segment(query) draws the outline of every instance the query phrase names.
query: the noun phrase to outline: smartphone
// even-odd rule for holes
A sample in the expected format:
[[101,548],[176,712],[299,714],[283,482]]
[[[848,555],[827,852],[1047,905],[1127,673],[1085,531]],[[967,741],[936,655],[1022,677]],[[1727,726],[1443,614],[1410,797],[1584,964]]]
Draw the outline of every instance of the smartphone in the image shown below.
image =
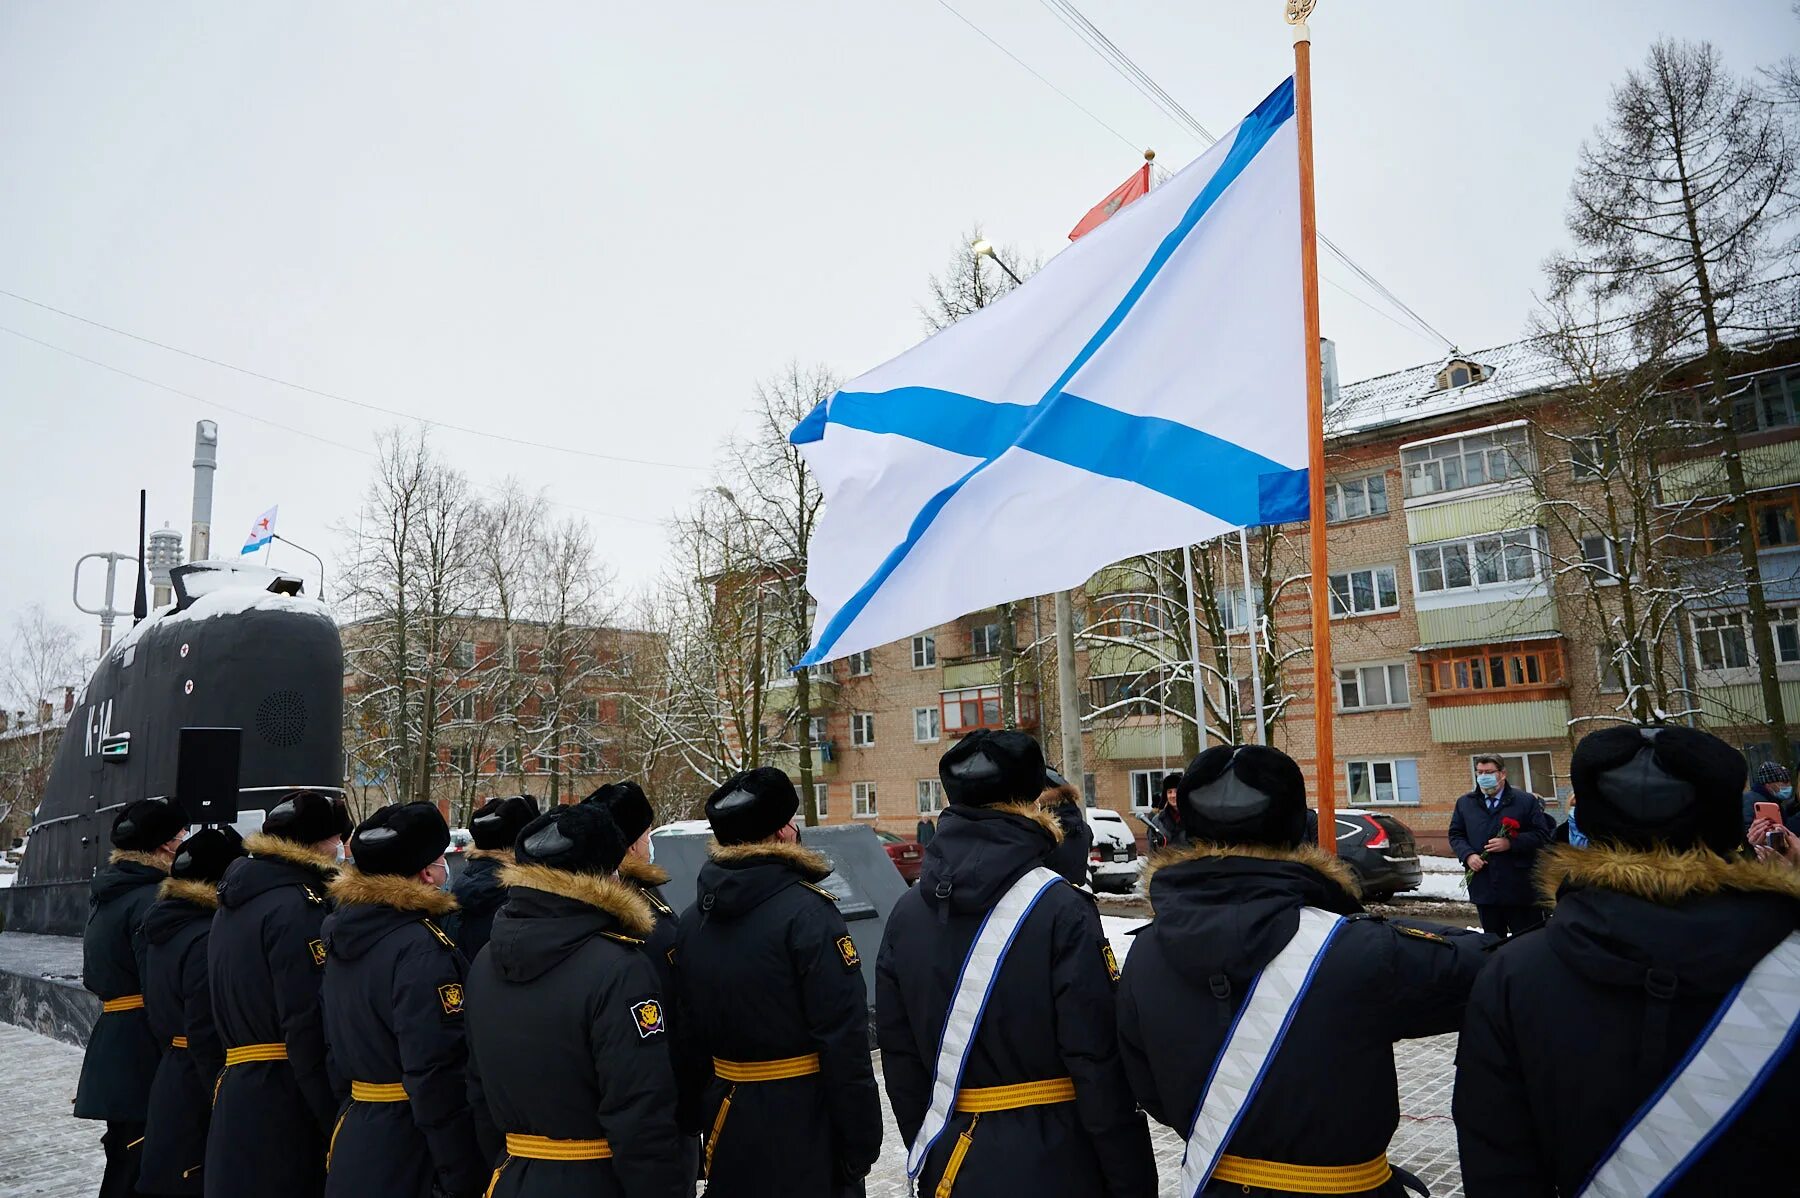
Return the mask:
[[1779,826],[1783,823],[1779,804],[1774,802],[1758,801],[1753,804],[1753,819],[1766,819]]

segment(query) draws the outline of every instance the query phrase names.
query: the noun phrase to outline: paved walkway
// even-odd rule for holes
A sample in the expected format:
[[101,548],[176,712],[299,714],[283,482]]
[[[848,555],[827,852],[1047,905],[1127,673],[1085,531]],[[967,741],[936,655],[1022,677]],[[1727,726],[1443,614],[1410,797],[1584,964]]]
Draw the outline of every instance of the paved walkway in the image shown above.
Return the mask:
[[[101,1168],[98,1123],[76,1120],[68,1114],[80,1068],[81,1050],[11,1025],[0,1024],[0,1181],[0,1198],[88,1198],[97,1191]],[[1460,1198],[1462,1191],[1450,1114],[1455,1036],[1444,1036],[1401,1044],[1398,1054],[1402,1121],[1390,1151],[1391,1158],[1421,1176],[1437,1198]],[[883,1155],[868,1186],[868,1198],[903,1198],[907,1193],[902,1144],[884,1102],[887,1123]],[[1181,1156],[1181,1141],[1172,1131],[1158,1127],[1152,1130],[1164,1195],[1174,1198]]]

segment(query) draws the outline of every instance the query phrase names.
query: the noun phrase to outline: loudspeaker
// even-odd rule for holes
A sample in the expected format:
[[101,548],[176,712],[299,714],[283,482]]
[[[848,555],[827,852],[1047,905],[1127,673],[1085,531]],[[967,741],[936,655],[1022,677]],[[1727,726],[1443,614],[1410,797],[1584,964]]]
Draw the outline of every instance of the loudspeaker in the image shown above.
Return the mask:
[[184,727],[179,731],[176,798],[192,825],[207,826],[233,823],[238,816],[241,728]]

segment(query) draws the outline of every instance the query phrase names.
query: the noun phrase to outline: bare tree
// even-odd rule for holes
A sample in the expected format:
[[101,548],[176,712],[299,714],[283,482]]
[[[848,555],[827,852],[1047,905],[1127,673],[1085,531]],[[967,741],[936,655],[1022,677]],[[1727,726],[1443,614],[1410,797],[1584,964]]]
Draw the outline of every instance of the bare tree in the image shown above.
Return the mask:
[[0,697],[4,711],[16,713],[16,717],[2,722],[18,743],[0,761],[0,828],[5,828],[14,812],[29,814],[36,810],[48,781],[52,755],[61,735],[64,688],[81,686],[86,666],[76,630],[49,619],[41,605],[33,604],[15,617],[4,658],[0,660]]
[[1728,340],[1738,326],[1740,301],[1769,286],[1785,222],[1794,214],[1795,142],[1786,117],[1763,93],[1731,76],[1710,44],[1658,41],[1641,70],[1632,71],[1614,91],[1608,123],[1585,144],[1572,188],[1568,224],[1579,251],[1548,263],[1557,294],[1631,302],[1700,341],[1710,378],[1702,399],[1724,464],[1726,494],[1740,528],[1737,547],[1765,710],[1777,760],[1791,760],[1768,607],[1752,529],[1752,514],[1737,432]]
[[631,668],[612,623],[616,614],[608,597],[609,578],[596,564],[593,535],[585,520],[567,520],[550,527],[536,539],[530,574],[538,634],[535,661],[519,661],[522,674],[535,665],[534,693],[536,716],[529,728],[534,756],[550,770],[550,802],[560,802],[565,774],[592,773],[607,764],[608,750],[619,765],[618,746],[603,745],[596,733],[601,693],[609,693],[608,702],[616,702]]

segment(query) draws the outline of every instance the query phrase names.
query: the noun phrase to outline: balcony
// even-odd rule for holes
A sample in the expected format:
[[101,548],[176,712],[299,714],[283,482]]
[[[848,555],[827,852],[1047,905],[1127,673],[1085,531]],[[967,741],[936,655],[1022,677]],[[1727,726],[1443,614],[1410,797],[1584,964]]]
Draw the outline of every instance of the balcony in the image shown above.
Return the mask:
[[[816,781],[828,780],[837,777],[838,765],[830,740],[813,746],[813,776]],[[764,763],[787,774],[792,778],[798,779],[800,774],[799,752],[797,748],[777,750],[767,753]]]
[[1439,743],[1472,743],[1495,744],[1515,741],[1565,739],[1568,735],[1568,722],[1571,717],[1570,703],[1565,697],[1524,701],[1430,707],[1429,716],[1432,739]]
[[[1755,491],[1800,484],[1800,438],[1790,437],[1786,439],[1745,446],[1740,452],[1747,488]],[[1718,496],[1728,491],[1724,464],[1715,452],[1708,455],[1669,463],[1661,468],[1659,475],[1662,502],[1667,504],[1681,503],[1699,496]]]
[[[770,709],[778,712],[791,710],[796,706],[798,689],[796,677],[791,673],[785,673],[770,679],[766,693]],[[820,672],[811,674],[809,692],[810,706],[815,712],[835,704],[838,693],[838,684],[830,673]]]
[[1156,759],[1176,763],[1186,762],[1180,726],[1171,721],[1162,723],[1124,724],[1091,730],[1097,756],[1107,761],[1139,761]]
[[1421,544],[1511,530],[1536,524],[1536,496],[1526,483],[1520,482],[1517,489],[1501,493],[1440,501],[1424,506],[1408,506],[1406,513],[1409,544]]
[[[955,658],[943,657],[939,659],[943,670],[942,685],[944,690],[951,690],[998,685],[1000,680],[1000,659],[997,654]],[[1013,662],[1014,681],[1021,685],[1034,684],[1036,677],[1029,655],[1019,654]]]
[[[1767,718],[1759,682],[1752,681],[1742,683],[1699,687],[1700,705],[1706,725],[1714,729],[1766,724]],[[1791,722],[1800,711],[1800,681],[1788,680],[1780,683],[1783,708]]]
[[1514,599],[1422,609],[1416,612],[1421,646],[1463,645],[1550,635],[1560,635],[1560,621],[1555,601],[1546,597]]

